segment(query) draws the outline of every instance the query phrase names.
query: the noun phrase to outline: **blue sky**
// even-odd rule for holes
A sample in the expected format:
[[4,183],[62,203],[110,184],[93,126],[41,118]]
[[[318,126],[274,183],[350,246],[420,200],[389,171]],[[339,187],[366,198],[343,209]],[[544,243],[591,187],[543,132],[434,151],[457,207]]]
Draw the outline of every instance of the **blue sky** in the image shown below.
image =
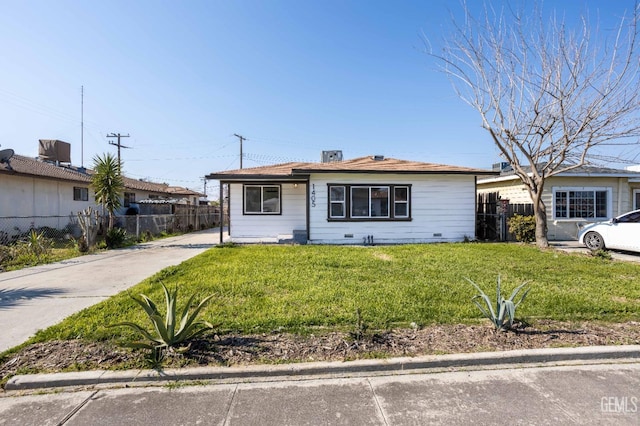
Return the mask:
[[[122,154],[126,175],[202,190],[204,174],[239,167],[239,142],[234,133],[244,136],[244,168],[289,161],[318,161],[322,150],[341,149],[346,158],[375,154],[404,159],[485,168],[498,160],[498,154],[475,112],[456,97],[448,81],[424,52],[423,33],[435,44],[449,31],[449,13],[459,14],[461,4],[456,0],[355,1],[343,0],[300,0],[68,1],[0,0],[0,146],[28,156],[37,156],[38,139],[61,139],[72,144],[72,164],[92,167],[94,155],[117,151],[107,140],[108,133],[128,134]],[[565,7],[568,17],[587,9],[608,24],[633,5],[631,1],[592,1],[547,1],[544,8]],[[84,142],[81,156],[81,86],[84,90]]]

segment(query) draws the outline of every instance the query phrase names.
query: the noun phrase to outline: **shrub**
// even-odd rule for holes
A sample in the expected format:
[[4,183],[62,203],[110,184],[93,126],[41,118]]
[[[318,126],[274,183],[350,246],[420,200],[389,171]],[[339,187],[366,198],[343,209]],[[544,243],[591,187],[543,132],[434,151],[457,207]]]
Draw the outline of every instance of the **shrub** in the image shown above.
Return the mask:
[[[503,330],[511,328],[515,319],[515,314],[516,308],[524,301],[530,289],[530,287],[523,291],[517,302],[514,300],[529,283],[525,282],[515,288],[508,299],[504,298],[501,293],[501,280],[498,274],[496,293],[496,309],[494,310],[491,301],[487,295],[483,292],[479,286],[468,278],[464,278],[475,287],[480,293],[471,299],[481,311],[494,325],[496,329]],[[484,302],[484,306],[478,301],[481,300]]]
[[126,237],[126,233],[125,229],[121,228],[115,228],[115,227],[109,230],[108,230],[105,236],[105,241],[107,248],[111,249],[121,247],[124,243]]
[[589,250],[589,254],[593,257],[608,261],[614,260],[613,259],[611,255],[611,254],[608,250],[604,249],[598,249],[600,250],[590,251]]
[[524,216],[516,214],[508,220],[508,226],[509,230],[515,237],[517,241],[529,243],[535,241],[536,222],[534,216]]
[[3,271],[3,265],[4,265],[10,261],[13,257],[13,255],[12,251],[10,247],[5,245],[0,245],[0,272]]
[[88,252],[90,248],[89,247],[85,238],[84,235],[76,239],[75,242],[77,249],[80,253],[84,253]]
[[19,252],[23,255],[35,257],[38,263],[43,258],[47,257],[51,251],[51,240],[45,237],[44,232],[39,232],[33,229],[27,234],[26,238],[20,241],[17,246]]

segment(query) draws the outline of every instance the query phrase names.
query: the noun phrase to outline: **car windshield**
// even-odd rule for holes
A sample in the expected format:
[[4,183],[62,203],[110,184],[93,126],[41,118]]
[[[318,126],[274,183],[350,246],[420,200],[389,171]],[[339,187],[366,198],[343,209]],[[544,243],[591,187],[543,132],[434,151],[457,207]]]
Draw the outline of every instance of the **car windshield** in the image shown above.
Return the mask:
[[636,211],[620,217],[617,220],[617,222],[626,223],[640,223],[640,211]]

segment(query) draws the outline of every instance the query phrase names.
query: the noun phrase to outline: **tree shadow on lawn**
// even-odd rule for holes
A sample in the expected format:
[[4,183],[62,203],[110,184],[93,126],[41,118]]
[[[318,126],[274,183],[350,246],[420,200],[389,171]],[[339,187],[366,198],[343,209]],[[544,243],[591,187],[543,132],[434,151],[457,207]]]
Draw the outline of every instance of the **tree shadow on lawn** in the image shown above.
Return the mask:
[[18,288],[14,289],[0,289],[0,310],[7,309],[17,306],[23,303],[27,300],[42,298],[52,297],[66,292],[66,290],[59,288]]

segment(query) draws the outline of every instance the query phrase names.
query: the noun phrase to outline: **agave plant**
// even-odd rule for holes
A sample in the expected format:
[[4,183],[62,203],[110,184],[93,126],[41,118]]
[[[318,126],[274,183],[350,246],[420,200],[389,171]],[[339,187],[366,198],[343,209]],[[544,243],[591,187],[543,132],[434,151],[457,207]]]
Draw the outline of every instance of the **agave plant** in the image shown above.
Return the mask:
[[151,331],[133,322],[123,322],[111,325],[111,327],[125,326],[131,328],[149,342],[131,342],[128,346],[137,348],[150,349],[154,357],[158,357],[164,349],[173,348],[205,331],[215,327],[207,321],[197,320],[198,315],[213,295],[207,297],[200,302],[194,310],[190,311],[195,295],[191,296],[182,311],[180,317],[176,316],[177,288],[172,293],[162,284],[166,305],[166,312],[164,318],[160,313],[156,305],[150,298],[143,294],[138,297],[131,296],[145,311],[153,326]]
[[[496,329],[503,330],[511,328],[515,319],[515,313],[516,309],[525,299],[531,288],[525,288],[530,282],[525,282],[515,288],[508,299],[504,298],[501,293],[501,279],[499,274],[497,280],[496,299],[496,306],[495,311],[490,299],[482,290],[479,286],[468,278],[464,278],[475,287],[481,293],[472,298],[472,300],[480,310],[494,325]],[[484,301],[484,306],[478,301],[480,300]]]

